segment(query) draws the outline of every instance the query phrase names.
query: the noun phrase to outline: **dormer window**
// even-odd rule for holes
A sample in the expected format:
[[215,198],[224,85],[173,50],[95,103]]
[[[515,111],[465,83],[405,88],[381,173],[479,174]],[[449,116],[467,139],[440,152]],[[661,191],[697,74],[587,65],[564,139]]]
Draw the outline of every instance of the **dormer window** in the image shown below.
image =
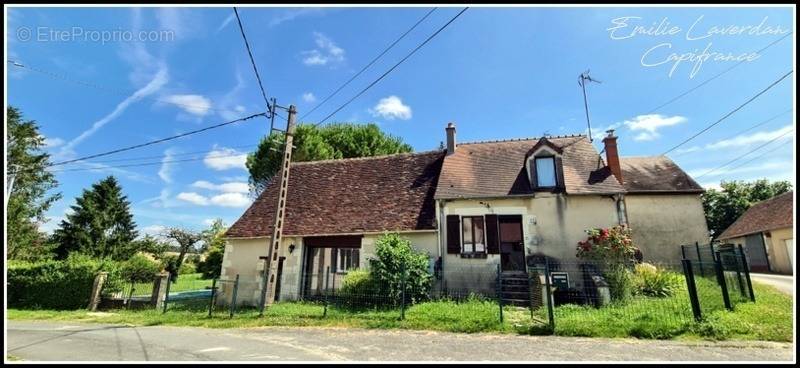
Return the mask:
[[565,186],[562,163],[562,149],[545,138],[541,138],[526,154],[526,167],[528,171],[529,179],[533,190],[551,191],[555,192],[564,190]]
[[541,157],[535,157],[536,177],[537,187],[556,187],[556,175],[555,156],[545,156]]

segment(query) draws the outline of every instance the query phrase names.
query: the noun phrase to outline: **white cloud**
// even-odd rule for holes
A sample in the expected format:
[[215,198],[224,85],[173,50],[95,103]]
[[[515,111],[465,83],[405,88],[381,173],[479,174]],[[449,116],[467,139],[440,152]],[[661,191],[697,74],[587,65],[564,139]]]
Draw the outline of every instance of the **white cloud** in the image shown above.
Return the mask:
[[229,25],[235,18],[235,14],[233,12],[226,17],[218,27],[215,32],[216,33],[217,33]]
[[66,142],[63,139],[55,137],[45,137],[44,140],[44,144],[45,148],[54,148],[62,145]]
[[719,149],[733,147],[739,148],[750,144],[767,142],[782,136],[786,138],[792,138],[788,133],[793,129],[792,125],[788,125],[773,131],[765,131],[740,135],[733,138],[723,140],[710,144],[706,145],[706,148],[711,149]]
[[[689,171],[688,174],[694,178],[702,176],[707,178],[710,177],[717,177],[735,174],[770,171],[783,173],[790,172],[793,167],[792,161],[771,161],[767,162],[761,162],[739,167],[736,163],[732,164],[728,167],[717,169],[712,172],[709,172],[714,168],[700,168]],[[727,179],[734,179],[728,177]]]
[[158,176],[166,183],[172,183],[172,177],[171,177],[174,165],[172,162],[175,154],[175,148],[169,148],[164,151],[164,156],[161,161],[161,166],[158,172]]
[[165,226],[154,224],[156,225],[151,225],[140,228],[140,231],[141,235],[145,235],[158,236],[162,234],[166,228]]
[[307,103],[312,103],[317,101],[317,100],[316,96],[312,93],[311,92],[307,92],[302,95],[302,97],[303,101]]
[[318,32],[313,32],[317,48],[302,52],[306,55],[303,59],[303,64],[310,66],[324,66],[330,64],[338,64],[344,62],[345,58],[345,51],[339,47],[329,38],[323,34]]
[[247,207],[250,203],[250,199],[245,195],[241,193],[225,193],[211,197],[211,203],[219,206],[226,207]]
[[235,149],[222,147],[218,148],[217,149],[215,144],[215,148],[207,154],[203,161],[206,166],[214,170],[218,171],[232,169],[246,169],[245,165],[247,154],[236,150]]
[[168,79],[167,69],[163,66],[157,73],[149,83],[135,92],[117,105],[113,111],[102,118],[94,122],[90,128],[82,133],[77,137],[68,142],[61,150],[61,155],[69,155],[74,154],[73,148],[92,135],[98,130],[108,123],[112,121],[122,114],[131,104],[154,93],[167,83]]
[[212,105],[210,99],[200,95],[192,94],[181,95],[177,94],[165,97],[163,100],[173,104],[190,114],[201,117],[207,115]]
[[202,223],[204,224],[202,225],[210,226],[214,224],[216,220],[217,219],[207,218],[209,219],[204,219]]
[[390,120],[394,120],[395,118],[403,120],[409,120],[412,116],[412,111],[410,106],[403,104],[402,100],[398,97],[394,95],[381,99],[378,103],[370,112],[373,116],[380,117]]
[[648,141],[656,139],[660,137],[658,130],[664,127],[671,126],[683,123],[687,121],[686,117],[678,116],[672,116],[670,117],[658,114],[651,114],[647,115],[639,115],[630,120],[627,120],[623,122],[631,131],[641,131],[638,135],[634,137],[634,140],[639,141]]
[[209,201],[207,197],[201,195],[194,192],[182,192],[177,195],[177,199],[188,202],[193,204],[198,205],[204,206],[209,204]]
[[272,19],[268,24],[271,28],[284,22],[289,21],[301,16],[315,14],[319,14],[323,12],[323,8],[300,8],[298,9],[287,9],[282,13]]
[[219,99],[219,107],[218,112],[220,116],[227,120],[232,120],[240,118],[245,110],[245,107],[236,103],[240,100],[239,95],[245,86],[245,81],[241,72],[237,69],[235,76],[236,83],[230,91],[229,91]]
[[204,180],[200,180],[195,182],[191,184],[192,187],[217,191],[228,193],[249,193],[249,187],[248,183],[244,182],[228,182],[220,184],[214,184],[210,182]]

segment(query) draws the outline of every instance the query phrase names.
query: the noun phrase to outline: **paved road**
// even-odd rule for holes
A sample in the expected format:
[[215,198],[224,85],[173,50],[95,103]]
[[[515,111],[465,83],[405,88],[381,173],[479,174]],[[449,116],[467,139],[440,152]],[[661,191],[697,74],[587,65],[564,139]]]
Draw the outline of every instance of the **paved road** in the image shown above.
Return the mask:
[[214,360],[237,361],[327,361],[334,360],[373,361],[469,361],[500,360],[537,361],[590,360],[594,361],[625,360],[632,361],[677,360],[792,361],[792,344],[757,342],[692,343],[686,342],[622,339],[607,339],[479,334],[457,334],[415,331],[320,328],[283,328],[215,329],[170,327],[137,327],[110,325],[23,321],[8,321],[8,354],[29,361],[53,360],[70,361],[124,361],[195,361]]
[[792,295],[794,295],[793,276],[766,274],[751,273],[751,281],[758,282],[770,285],[785,293]]

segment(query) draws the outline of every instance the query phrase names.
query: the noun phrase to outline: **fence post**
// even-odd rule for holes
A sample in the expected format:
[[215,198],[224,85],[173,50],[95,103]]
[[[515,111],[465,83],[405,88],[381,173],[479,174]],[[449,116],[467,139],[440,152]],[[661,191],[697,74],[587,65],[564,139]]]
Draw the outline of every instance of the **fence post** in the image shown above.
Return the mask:
[[132,300],[132,296],[134,292],[135,285],[135,281],[132,277],[131,279],[131,290],[130,290],[127,302],[125,304],[127,309],[128,308],[129,308]]
[[[529,270],[526,274],[528,283],[529,295],[528,297],[529,301],[530,316],[532,320],[533,319],[534,311],[533,289],[531,273]],[[538,293],[541,293],[540,289]]]
[[405,308],[405,294],[407,274],[407,270],[405,264],[402,264],[401,267],[402,267],[401,272],[401,313],[400,320],[404,320]]
[[698,242],[695,242],[695,246],[697,257],[698,264],[700,272],[701,277],[704,277],[703,263],[702,261],[701,254]]
[[695,320],[699,322],[702,318],[702,315],[698,298],[696,288],[693,270],[690,259],[683,259],[682,263],[684,274],[686,280],[690,301],[691,306]]
[[546,296],[548,311],[548,317],[551,331],[554,331],[555,323],[554,319],[553,302],[551,295],[551,285],[550,278],[549,261],[545,256],[545,267],[544,271],[545,275]]
[[167,271],[166,278],[161,280],[163,283],[165,279],[166,281],[166,285],[164,294],[163,305],[162,313],[166,313],[168,305],[169,293],[170,288],[172,281],[172,275],[169,271],[168,273]]
[[212,315],[213,308],[216,295],[216,284],[217,280],[215,277],[212,281],[211,291],[211,295],[209,303],[209,306],[208,317],[211,317]]
[[239,281],[240,275],[236,273],[232,295],[232,299],[230,309],[230,318],[232,318],[235,312],[236,308],[237,293],[238,291]]
[[682,259],[686,259],[685,248],[685,246],[684,245],[680,245],[681,249]]
[[747,280],[747,285],[750,296],[752,302],[755,302],[755,298],[753,290],[750,276],[749,265],[741,244],[738,245],[738,246],[745,274],[746,282]]
[[328,284],[330,272],[330,266],[326,266],[325,283],[325,287],[323,291],[324,304],[324,308],[323,317],[326,317],[327,313],[328,305],[328,301],[327,297],[328,293],[328,288],[329,284]]
[[499,315],[500,323],[502,324],[504,319],[503,312],[502,288],[502,282],[501,277],[502,277],[500,264],[497,264],[497,299],[499,307]]
[[96,311],[100,302],[102,289],[108,274],[107,272],[99,272],[96,276],[94,280],[89,302],[88,309],[91,311]]
[[331,285],[331,293],[334,307],[338,306],[335,290],[336,286],[336,269],[333,270],[335,271],[331,273],[331,280],[332,278]]
[[[723,268],[721,261],[718,258],[714,263],[717,275],[718,280],[722,293],[723,301],[726,309],[733,311],[729,296]],[[719,258],[719,255],[716,256]]]

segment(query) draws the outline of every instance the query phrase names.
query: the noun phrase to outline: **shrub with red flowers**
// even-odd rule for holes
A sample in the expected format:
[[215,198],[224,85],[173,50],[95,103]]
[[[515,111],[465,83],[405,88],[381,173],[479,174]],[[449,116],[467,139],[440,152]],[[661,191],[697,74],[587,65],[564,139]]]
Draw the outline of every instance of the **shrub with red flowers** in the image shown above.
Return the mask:
[[593,228],[586,230],[588,236],[586,240],[578,242],[576,257],[583,259],[613,263],[622,263],[633,261],[635,255],[638,249],[633,243],[630,230],[625,224],[608,228]]

